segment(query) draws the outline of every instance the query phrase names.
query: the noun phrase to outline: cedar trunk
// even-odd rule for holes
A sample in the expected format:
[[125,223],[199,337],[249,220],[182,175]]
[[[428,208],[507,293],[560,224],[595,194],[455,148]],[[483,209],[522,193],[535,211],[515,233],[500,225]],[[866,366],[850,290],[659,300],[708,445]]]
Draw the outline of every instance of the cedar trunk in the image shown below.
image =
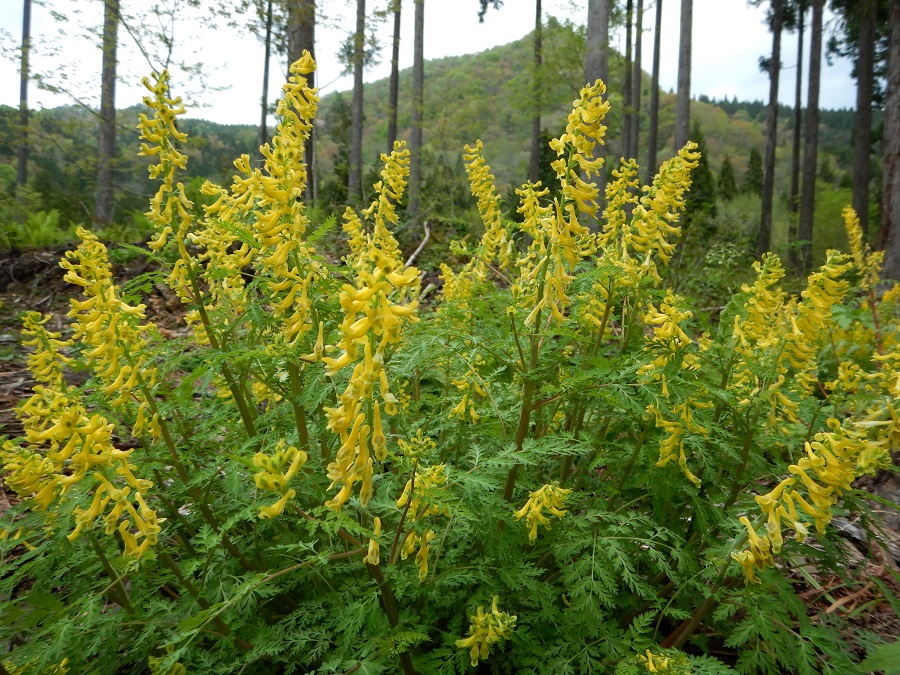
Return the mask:
[[95,200],[94,219],[96,223],[105,224],[112,222],[113,210],[113,164],[115,157],[115,143],[116,121],[115,96],[117,56],[117,31],[119,20],[119,0],[105,0],[102,48],[101,98],[98,143],[98,167]]
[[539,175],[539,166],[541,150],[540,145],[541,103],[541,92],[540,73],[542,62],[542,5],[541,0],[536,0],[536,10],[534,36],[534,63],[533,94],[534,114],[532,119],[530,160],[529,165],[529,181],[537,182]]
[[803,173],[800,201],[799,228],[798,236],[801,243],[800,252],[801,271],[806,275],[811,267],[811,250],[817,168],[817,153],[819,114],[818,104],[819,100],[822,41],[823,0],[812,0],[811,42],[807,110],[805,130]]
[[632,82],[632,106],[633,112],[631,133],[630,131],[631,149],[630,156],[636,159],[639,154],[639,139],[641,123],[641,100],[642,96],[641,87],[642,74],[641,63],[642,56],[643,8],[643,0],[637,0],[636,13],[635,43]]
[[397,138],[397,117],[399,94],[399,58],[402,0],[394,0],[393,8],[394,12],[394,19],[392,45],[391,70],[389,84],[389,100],[387,146],[388,155],[392,152],[394,143]]
[[[592,84],[599,78],[605,85],[609,86],[609,27],[611,7],[611,0],[588,0],[588,12],[586,32],[586,50],[584,79],[586,84]],[[605,193],[607,171],[605,165],[597,178],[601,199]],[[600,145],[596,150],[596,157],[606,157],[605,145]]]
[[354,78],[351,121],[351,142],[349,162],[350,168],[348,187],[348,201],[352,202],[361,200],[363,196],[362,183],[362,149],[363,115],[363,80],[365,37],[365,0],[357,0],[356,31],[354,35],[354,42],[353,65]]
[[271,54],[271,39],[273,15],[273,0],[268,0],[267,4],[266,19],[265,49],[263,79],[263,85],[261,101],[261,119],[259,133],[258,144],[261,146],[267,142],[268,89],[269,85],[270,60]]
[[28,127],[29,123],[28,95],[30,39],[31,0],[24,0],[20,71],[19,133],[20,140],[17,152],[17,189],[21,191],[26,186],[27,180],[27,168],[29,153]]
[[778,91],[781,62],[781,39],[783,12],[783,0],[772,0],[772,21],[773,43],[769,68],[770,88],[766,127],[766,145],[764,163],[764,174],[760,226],[757,242],[757,254],[761,257],[771,249],[771,236],[774,195],[774,180],[775,158],[777,143],[778,111]]
[[657,164],[659,113],[659,88],[660,54],[662,19],[662,6],[663,0],[656,0],[656,9],[654,43],[653,61],[651,79],[648,142],[647,176],[646,183],[650,184],[657,168]]
[[413,90],[412,121],[410,135],[410,161],[408,219],[414,224],[418,224],[421,198],[422,176],[422,167],[421,163],[423,128],[424,96],[424,0],[415,0],[414,33]]
[[[298,60],[306,49],[315,60],[315,40],[316,6],[315,0],[291,0],[288,4],[288,57],[289,65]],[[304,147],[304,153],[307,166],[307,194],[310,199],[316,199],[318,194],[318,183],[315,171],[315,127],[312,128]],[[306,76],[310,87],[314,87],[316,82],[314,71]]]
[[631,153],[632,144],[631,139],[633,112],[632,107],[632,40],[633,18],[633,0],[627,0],[626,11],[626,37],[625,60],[623,71],[623,86],[622,93],[624,113],[622,127],[622,147],[621,154],[627,158],[634,157]]
[[874,76],[874,55],[876,39],[876,6],[873,0],[865,0],[860,6],[858,45],[858,56],[856,66],[857,90],[854,137],[853,188],[853,206],[859,218],[864,237],[868,236],[871,135],[872,115],[872,103]]
[[793,269],[797,269],[799,265],[799,258],[795,245],[798,235],[798,227],[797,222],[799,210],[800,162],[802,126],[802,76],[804,21],[804,9],[801,3],[798,9],[798,38],[797,61],[795,91],[794,126],[792,144],[792,158],[789,209],[790,213],[788,229],[788,264]]
[[677,86],[676,111],[676,119],[674,139],[675,152],[679,151],[688,141],[690,124],[690,95],[692,28],[692,12],[693,0],[682,0],[681,5],[680,39]]
[[883,147],[883,182],[881,216],[881,224],[885,253],[883,277],[900,281],[900,3],[895,2],[891,4],[889,25],[890,33],[887,80],[885,91]]

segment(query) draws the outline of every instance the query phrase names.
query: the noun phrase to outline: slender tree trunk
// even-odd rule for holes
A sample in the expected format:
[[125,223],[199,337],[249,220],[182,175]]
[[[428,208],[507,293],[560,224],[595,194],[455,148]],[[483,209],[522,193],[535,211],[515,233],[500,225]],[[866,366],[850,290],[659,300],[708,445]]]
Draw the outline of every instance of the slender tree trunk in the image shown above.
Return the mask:
[[641,64],[643,21],[643,0],[637,0],[636,13],[635,45],[632,81],[632,106],[633,110],[632,121],[632,128],[630,133],[631,149],[629,155],[634,158],[639,157],[639,141],[641,122],[641,102],[642,94],[641,90],[642,72]]
[[858,57],[856,65],[857,87],[854,138],[853,189],[853,206],[859,218],[864,237],[868,236],[871,133],[872,117],[872,101],[874,77],[874,54],[876,38],[876,3],[871,0],[864,0],[859,9]]
[[31,0],[24,0],[23,9],[23,21],[21,51],[20,72],[19,132],[20,137],[17,152],[17,189],[20,200],[24,196],[22,192],[27,182],[27,167],[29,156],[29,118],[28,95],[30,43]]
[[622,147],[621,154],[627,158],[634,157],[631,153],[632,144],[631,139],[633,113],[632,106],[633,99],[632,90],[633,75],[632,66],[632,40],[633,18],[633,0],[627,0],[626,9],[626,36],[625,59],[623,71],[623,84],[622,95],[624,106],[624,111],[622,127]]
[[[587,84],[593,84],[598,78],[609,87],[609,28],[611,8],[611,0],[588,0],[588,12],[586,32],[586,50],[584,79]],[[596,179],[600,190],[601,202],[605,193],[607,170],[605,165]],[[597,157],[606,157],[605,145],[599,145],[595,151]]]
[[[316,0],[288,0],[288,59],[289,65],[301,58],[304,50],[309,52],[315,60]],[[316,161],[316,131],[314,126],[305,144],[304,153],[307,166],[307,182],[306,193],[309,199],[316,200],[318,195],[318,182],[315,169]],[[315,71],[306,76],[310,87],[316,86]]]
[[530,182],[537,182],[539,175],[539,166],[541,150],[540,143],[541,109],[541,83],[540,74],[542,62],[542,11],[541,0],[536,0],[536,10],[534,36],[534,69],[533,92],[534,115],[532,119],[530,160],[529,167],[529,178]]
[[117,54],[117,31],[119,20],[119,0],[105,0],[102,47],[101,99],[98,144],[98,168],[95,198],[94,220],[101,224],[111,223],[113,214],[113,164],[115,157],[116,116],[115,97]]
[[783,14],[783,0],[771,0],[773,42],[769,70],[770,88],[766,127],[766,145],[764,163],[764,174],[760,226],[757,242],[757,253],[760,257],[771,249],[771,235],[774,195],[774,182],[775,156],[777,144],[778,110],[778,92],[781,64],[781,38]]
[[788,264],[793,269],[799,269],[799,257],[796,248],[792,245],[796,243],[798,235],[799,195],[800,185],[800,161],[802,126],[802,81],[804,18],[805,9],[802,3],[798,6],[798,38],[795,92],[794,125],[792,144],[792,162],[789,207],[790,215],[788,229]]
[[391,66],[389,85],[389,100],[387,146],[387,152],[390,153],[397,138],[397,123],[399,92],[399,59],[402,0],[394,0],[393,8],[394,14]]
[[267,142],[267,136],[268,94],[271,48],[272,17],[273,7],[273,0],[268,0],[267,4],[266,21],[265,51],[263,77],[263,86],[261,102],[261,120],[259,132],[259,145],[261,146]]
[[687,142],[689,138],[690,120],[690,89],[691,67],[692,25],[692,12],[693,0],[681,0],[680,40],[677,84],[676,117],[674,140],[675,151],[680,150]]
[[418,224],[421,198],[422,176],[422,167],[421,162],[423,129],[424,95],[424,0],[415,0],[414,33],[413,90],[412,121],[410,136],[410,159],[409,198],[407,216],[412,223]]
[[890,32],[887,79],[885,90],[883,149],[883,181],[881,215],[881,234],[885,252],[883,275],[887,279],[900,280],[900,2],[891,2],[889,28]]
[[660,53],[662,21],[662,6],[663,0],[656,0],[656,10],[653,59],[651,82],[649,121],[647,174],[646,183],[650,184],[657,169],[657,157],[659,114],[659,87]]
[[352,202],[361,199],[363,195],[362,182],[363,83],[364,54],[365,46],[365,0],[357,0],[356,31],[354,35],[354,52],[353,56],[354,78],[351,126],[350,169],[348,185],[348,200]]
[[823,0],[812,0],[811,42],[807,110],[805,125],[805,139],[802,186],[800,200],[799,228],[798,237],[802,243],[800,253],[801,271],[805,274],[809,272],[812,262],[811,258],[817,165],[817,151],[819,116],[819,98],[822,40]]

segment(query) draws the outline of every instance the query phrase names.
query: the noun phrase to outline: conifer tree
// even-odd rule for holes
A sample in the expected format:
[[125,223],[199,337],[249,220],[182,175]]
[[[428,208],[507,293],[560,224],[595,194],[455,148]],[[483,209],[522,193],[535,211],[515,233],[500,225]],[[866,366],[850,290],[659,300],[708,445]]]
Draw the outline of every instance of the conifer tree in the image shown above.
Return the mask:
[[115,156],[116,115],[115,94],[117,59],[117,35],[120,18],[119,13],[119,0],[104,0],[104,18],[102,42],[101,98],[98,143],[98,159],[97,182],[95,196],[94,221],[104,224],[112,222],[114,193],[113,184],[113,164]]
[[885,254],[883,274],[885,278],[900,280],[900,3],[892,2],[889,23],[890,31],[888,68],[884,120],[882,205],[881,210],[882,240],[884,244]]
[[676,110],[676,117],[674,143],[676,153],[688,140],[688,133],[690,126],[690,92],[691,70],[692,24],[692,16],[693,0],[681,0],[681,15],[678,72]]
[[366,41],[365,26],[365,19],[366,5],[365,0],[357,0],[356,29],[353,38],[353,72],[354,76],[352,114],[352,128],[350,152],[350,171],[348,187],[348,199],[354,201],[362,197],[362,161],[363,101],[363,74],[365,58],[365,45]]
[[685,197],[685,213],[688,222],[696,222],[702,218],[715,218],[717,214],[716,199],[716,183],[714,174],[710,168],[705,146],[705,139],[699,123],[695,121],[691,130],[691,138],[697,145],[697,150],[700,154],[697,167],[693,170],[691,190]]
[[772,216],[774,197],[774,176],[778,121],[778,90],[781,65],[781,37],[783,18],[783,0],[771,0],[770,13],[771,28],[773,36],[772,50],[768,66],[770,85],[769,99],[766,122],[766,146],[760,221],[757,243],[757,253],[760,257],[771,249],[771,240]]
[[811,245],[813,233],[818,142],[819,108],[820,74],[821,66],[824,0],[812,0],[811,42],[806,122],[804,132],[804,151],[803,176],[800,200],[800,208],[798,238],[802,243],[800,254],[801,271],[806,274],[811,267]]
[[762,197],[763,181],[763,173],[762,158],[761,154],[757,148],[753,147],[750,152],[748,167],[742,185],[742,192]]
[[718,186],[718,193],[723,201],[730,202],[736,197],[738,192],[736,180],[733,167],[729,155],[723,159],[719,175]]
[[651,79],[648,142],[648,157],[646,169],[647,173],[645,180],[648,184],[657,171],[657,152],[659,117],[659,81],[662,16],[662,0],[656,0],[656,7],[653,60]]

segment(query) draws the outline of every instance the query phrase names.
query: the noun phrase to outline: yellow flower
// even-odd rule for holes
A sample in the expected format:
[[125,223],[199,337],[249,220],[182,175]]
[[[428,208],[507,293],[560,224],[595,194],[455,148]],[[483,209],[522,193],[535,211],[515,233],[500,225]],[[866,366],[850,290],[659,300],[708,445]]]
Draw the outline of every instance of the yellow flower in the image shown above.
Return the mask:
[[282,513],[288,502],[296,495],[296,491],[288,487],[307,459],[307,454],[293,445],[288,446],[286,440],[282,439],[276,443],[273,455],[268,455],[261,451],[254,456],[253,463],[259,470],[254,477],[255,483],[258,489],[267,491],[280,492],[280,497],[274,504],[260,508],[259,517],[269,519],[275,518]]
[[564,508],[566,499],[572,490],[560,488],[557,484],[546,484],[537,490],[529,493],[529,498],[525,505],[514,514],[517,519],[526,518],[526,524],[529,528],[529,541],[532,545],[537,539],[538,523],[550,530],[550,521],[544,513],[545,510],[562,520],[566,512]]
[[471,663],[473,667],[478,665],[479,660],[486,660],[489,656],[490,647],[500,641],[509,639],[515,628],[517,616],[498,610],[499,596],[493,596],[490,613],[485,613],[482,606],[478,606],[475,614],[470,616],[469,637],[456,641],[456,647],[470,650]]

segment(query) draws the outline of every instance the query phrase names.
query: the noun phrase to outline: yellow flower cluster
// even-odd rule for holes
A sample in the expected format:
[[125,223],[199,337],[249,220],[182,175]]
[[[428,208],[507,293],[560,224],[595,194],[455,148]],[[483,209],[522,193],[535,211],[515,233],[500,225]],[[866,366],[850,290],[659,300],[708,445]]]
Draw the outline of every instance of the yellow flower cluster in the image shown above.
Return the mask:
[[645,652],[646,655],[638,655],[638,659],[648,672],[655,673],[667,673],[673,662],[672,657],[659,654],[654,655],[649,648]]
[[438,505],[441,494],[444,490],[447,480],[446,466],[442,463],[417,470],[415,478],[407,481],[401,496],[397,501],[397,507],[403,509],[409,504],[407,515],[408,522],[415,522],[417,518],[440,514],[449,515],[447,507]]
[[805,444],[806,455],[788,467],[792,476],[784,479],[770,493],[755,497],[766,519],[766,535],[760,537],[747,518],[740,519],[748,531],[750,549],[731,555],[742,565],[747,583],[758,581],[753,570],[773,565],[771,554],[778,554],[783,546],[782,519],[794,531],[797,541],[803,541],[808,534],[808,529],[797,509],[812,519],[819,534],[823,534],[832,517],[831,509],[854,479],[864,474],[874,474],[877,469],[890,466],[890,451],[884,445],[869,439],[865,429],[854,429],[843,426],[837,419],[832,418],[827,421],[830,431],[816,434],[813,441]]
[[663,429],[666,434],[660,441],[660,457],[655,466],[664,467],[675,458],[684,475],[698,488],[702,481],[687,468],[687,460],[684,449],[684,439],[687,433],[695,433],[707,436],[708,430],[695,422],[693,418],[693,409],[713,407],[711,402],[689,398],[679,404],[672,406],[671,411],[678,417],[673,420],[666,420],[659,409],[653,405],[648,407],[648,412],[656,418],[655,422],[657,427]]
[[[676,356],[679,351],[693,342],[680,327],[681,322],[690,319],[693,315],[691,311],[677,309],[681,298],[668,291],[658,309],[651,303],[643,318],[646,326],[652,327],[652,335],[647,336],[644,351],[657,354],[656,358],[638,369],[637,374],[659,382],[662,395],[668,399],[669,394],[664,369]],[[682,361],[682,368],[695,369],[695,364],[685,355]]]
[[545,510],[561,520],[566,513],[565,502],[572,489],[564,489],[554,484],[546,484],[537,490],[529,492],[529,498],[525,505],[513,515],[518,519],[526,518],[526,524],[529,528],[529,540],[532,545],[536,541],[539,523],[548,529],[551,529],[549,518],[544,514]]
[[478,372],[478,366],[484,365],[485,361],[475,350],[466,361],[466,371],[459,377],[451,379],[451,384],[456,387],[458,391],[463,392],[463,396],[459,403],[450,411],[449,417],[456,417],[460,420],[465,420],[467,411],[473,424],[478,422],[480,417],[475,408],[475,396],[483,397],[487,395],[483,385],[485,384]]
[[418,576],[420,581],[424,581],[428,573],[428,556],[430,549],[430,542],[435,536],[435,532],[428,528],[421,536],[414,531],[410,531],[405,538],[401,551],[401,558],[405,560],[415,549],[417,542],[419,545],[419,549],[415,557],[415,561],[418,568]]
[[852,207],[847,206],[843,209],[842,214],[849,241],[852,260],[854,265],[861,276],[857,283],[861,290],[866,291],[874,288],[879,283],[881,267],[884,256],[884,251],[872,251],[864,239],[858,216]]
[[489,650],[491,646],[502,640],[509,639],[515,628],[517,617],[508,613],[499,611],[498,606],[499,596],[493,596],[490,613],[485,613],[482,606],[478,606],[475,615],[470,615],[469,637],[456,641],[456,647],[469,650],[472,667],[478,666],[478,660],[486,660],[489,656]]
[[[150,360],[146,335],[157,330],[152,323],[142,323],[146,317],[144,304],[131,306],[121,299],[118,287],[114,284],[105,246],[92,233],[80,227],[76,232],[82,241],[75,251],[68,251],[59,265],[67,270],[63,280],[82,287],[83,300],[72,299],[69,313],[76,338],[86,347],[85,356],[94,373],[104,383],[100,389],[114,409],[128,408],[136,397],[140,401],[132,434],[137,437],[149,433],[155,443],[161,437],[157,415],[152,414],[146,396],[158,380],[157,370]],[[144,396],[136,395],[143,390]]]
[[280,493],[280,498],[272,505],[260,508],[259,518],[273,519],[282,513],[288,501],[296,495],[296,491],[289,487],[290,482],[297,474],[307,459],[307,454],[293,445],[288,446],[286,440],[282,439],[277,442],[273,455],[269,455],[261,451],[254,454],[253,463],[259,470],[254,477],[255,483],[258,489]]
[[35,673],[34,666],[32,662],[27,663],[21,666],[15,666],[8,662],[2,664],[6,670],[11,675],[66,675],[68,672],[68,658],[64,658],[59,664],[47,667],[41,670],[39,674]]
[[375,517],[373,520],[373,537],[369,539],[367,554],[364,558],[364,562],[368,564],[377,566],[380,562],[380,545],[377,538],[381,536],[382,524],[379,517]]
[[402,439],[398,439],[398,446],[404,455],[412,459],[416,459],[425,456],[435,449],[436,445],[432,438],[424,436],[421,429],[417,429],[416,434],[408,440]]
[[351,254],[348,261],[356,270],[356,285],[345,284],[339,296],[344,318],[339,327],[341,337],[336,346],[329,345],[324,351],[331,353],[340,350],[340,356],[323,356],[327,376],[333,376],[356,361],[345,391],[338,398],[338,406],[326,409],[329,429],[340,435],[341,447],[327,469],[332,488],[340,483],[341,489],[326,505],[338,511],[350,497],[354,483],[361,482],[360,503],[366,507],[372,495],[373,460],[369,452],[369,442],[374,449],[375,459],[383,460],[387,453],[381,418],[381,408],[374,391],[377,382],[385,414],[396,415],[398,400],[391,391],[384,366],[391,345],[399,342],[404,321],[418,322],[416,314],[419,273],[415,267],[403,269],[398,244],[385,223],[396,223],[394,205],[402,196],[408,171],[408,151],[399,142],[390,156],[386,158],[381,182],[376,185],[378,197],[362,215],[375,221],[372,231],[366,232],[358,216],[350,208],[345,214],[345,229],[351,236]]

